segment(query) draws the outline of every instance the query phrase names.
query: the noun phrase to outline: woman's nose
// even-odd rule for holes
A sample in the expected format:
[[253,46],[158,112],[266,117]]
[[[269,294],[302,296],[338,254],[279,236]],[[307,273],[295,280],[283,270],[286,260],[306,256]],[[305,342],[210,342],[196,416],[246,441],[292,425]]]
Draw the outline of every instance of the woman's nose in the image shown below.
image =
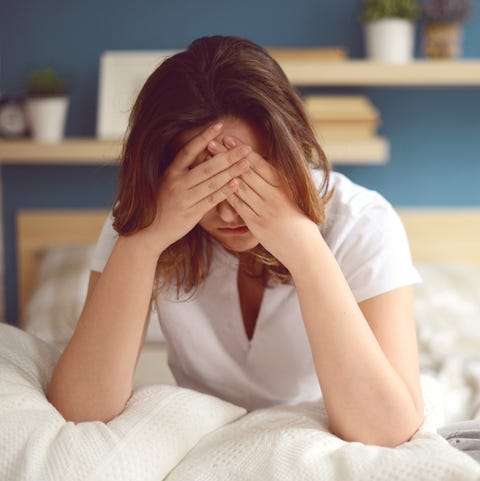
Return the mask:
[[226,201],[222,201],[217,205],[216,209],[219,216],[224,222],[229,223],[236,221],[240,217],[234,208]]

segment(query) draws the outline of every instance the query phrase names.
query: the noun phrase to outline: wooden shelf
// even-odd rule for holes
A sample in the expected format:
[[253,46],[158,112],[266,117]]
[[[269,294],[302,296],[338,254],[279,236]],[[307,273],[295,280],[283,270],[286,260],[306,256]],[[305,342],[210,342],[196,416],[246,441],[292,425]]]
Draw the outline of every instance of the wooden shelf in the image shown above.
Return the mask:
[[[397,65],[380,63],[361,59],[353,60],[338,58],[328,58],[323,59],[318,56],[280,51],[278,60],[291,82],[297,86],[360,86],[409,87],[419,86],[440,87],[480,87],[480,59],[465,59],[450,61],[415,60],[408,64]],[[98,140],[93,138],[71,138],[57,144],[42,144],[27,140],[0,140],[0,164],[117,164],[121,151],[121,141]],[[389,159],[389,140],[379,137],[365,140],[326,140],[321,142],[332,164],[383,164]]]
[[469,60],[464,59],[455,61],[441,60],[437,61],[427,60],[415,60],[410,63],[400,65],[383,63],[365,60],[350,60],[316,61],[303,58],[287,58],[283,57],[278,61],[292,84],[299,86],[377,86],[394,87],[433,86],[444,87],[467,86],[480,87],[480,60],[475,59]]
[[[0,140],[0,164],[56,164],[60,165],[77,164],[116,164],[121,154],[122,142],[114,140],[110,141],[91,138],[71,138],[55,144],[40,143],[25,139],[19,140]],[[363,140],[350,140],[320,141],[331,162],[335,164],[382,164],[388,160],[389,148],[388,141],[379,137]]]
[[14,140],[0,140],[0,164],[19,164],[109,164],[116,163],[121,151],[121,141],[112,141],[98,140],[91,138],[70,138],[58,143],[39,143],[28,139]]

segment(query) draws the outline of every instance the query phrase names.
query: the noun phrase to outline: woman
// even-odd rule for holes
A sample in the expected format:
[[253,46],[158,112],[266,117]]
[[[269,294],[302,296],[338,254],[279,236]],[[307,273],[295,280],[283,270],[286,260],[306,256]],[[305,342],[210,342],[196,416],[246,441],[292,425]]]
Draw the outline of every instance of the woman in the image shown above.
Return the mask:
[[340,174],[330,173],[328,164],[305,115],[301,102],[278,65],[262,48],[244,39],[220,36],[198,39],[187,50],[164,61],[146,82],[133,109],[120,172],[120,186],[113,213],[105,225],[98,244],[85,305],[74,334],[57,365],[49,389],[49,399],[70,421],[109,420],[121,412],[132,391],[132,379],[144,335],[153,294],[168,347],[170,367],[179,385],[212,394],[250,409],[324,398],[332,432],[345,439],[393,447],[409,439],[420,426],[423,416],[412,302],[412,284],[418,281],[402,225],[391,207],[380,195],[356,185]]

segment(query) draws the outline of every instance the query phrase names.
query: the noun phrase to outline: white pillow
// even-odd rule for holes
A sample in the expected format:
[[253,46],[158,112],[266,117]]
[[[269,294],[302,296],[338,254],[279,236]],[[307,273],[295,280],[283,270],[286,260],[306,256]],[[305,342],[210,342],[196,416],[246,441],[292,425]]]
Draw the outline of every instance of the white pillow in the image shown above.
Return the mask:
[[77,481],[81,480],[158,481],[163,479],[204,435],[244,415],[244,409],[214,397],[179,387],[162,385],[149,386],[136,390],[122,413],[108,423],[96,422],[68,423],[46,398],[45,392],[59,353],[54,347],[15,327],[0,323],[0,480],[5,481]]
[[[71,338],[85,301],[88,285],[90,262],[94,252],[95,245],[85,246],[58,246],[47,249],[42,254],[33,294],[26,307],[25,330],[48,342],[61,346],[65,345]],[[165,342],[156,312],[153,308],[146,337],[146,342]]]

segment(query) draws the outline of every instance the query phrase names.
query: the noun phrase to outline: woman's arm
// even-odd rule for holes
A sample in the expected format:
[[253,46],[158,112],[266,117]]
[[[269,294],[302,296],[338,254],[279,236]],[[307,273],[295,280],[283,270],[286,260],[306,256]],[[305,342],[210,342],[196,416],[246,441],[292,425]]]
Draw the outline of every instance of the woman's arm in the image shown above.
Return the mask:
[[74,333],[55,368],[48,390],[48,399],[67,420],[78,422],[97,420],[107,422],[122,411],[131,393],[134,372],[140,349],[144,339],[156,264],[156,258],[136,240],[136,236],[120,237],[113,248],[110,258],[102,274],[91,272],[88,292],[84,307]]
[[387,446],[395,446],[410,439],[423,421],[423,404],[419,381],[418,362],[411,286],[399,288],[357,304],[332,254],[318,232],[302,242],[302,253],[289,267],[295,283],[310,344],[332,431],[343,439]]
[[228,200],[263,246],[279,259],[289,270],[295,283],[319,381],[323,393],[332,431],[344,439],[393,447],[409,439],[420,426],[423,416],[423,403],[420,391],[411,287],[401,288],[357,304],[339,266],[315,224],[307,218],[285,191],[281,180],[271,165],[254,152],[247,158],[252,168],[241,176],[240,188]]
[[209,142],[217,136],[222,127],[218,124],[194,136],[179,152],[165,174],[159,189],[157,215],[151,225],[131,235],[118,238],[102,274],[92,274],[87,298],[77,326],[54,371],[49,387],[48,398],[66,419],[77,422],[92,420],[109,421],[123,410],[132,390],[133,376],[144,335],[158,258],[167,247],[190,231],[207,211],[224,200],[239,186],[233,179],[244,171],[246,166],[240,161],[250,152],[250,148],[240,147],[210,159],[197,166],[192,165],[200,154],[204,153]]

